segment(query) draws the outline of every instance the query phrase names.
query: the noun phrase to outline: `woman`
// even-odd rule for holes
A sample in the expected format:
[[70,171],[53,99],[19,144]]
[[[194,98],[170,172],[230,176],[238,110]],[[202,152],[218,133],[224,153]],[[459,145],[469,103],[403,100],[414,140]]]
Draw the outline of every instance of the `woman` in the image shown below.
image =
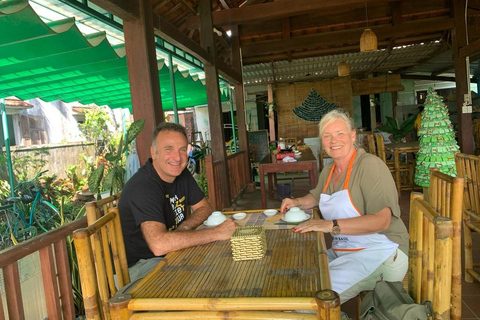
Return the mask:
[[305,209],[319,206],[323,219],[307,221],[296,226],[292,231],[301,233],[313,231],[331,232],[333,236],[332,248],[328,250],[330,274],[333,290],[339,293],[342,304],[364,290],[372,290],[377,280],[400,281],[404,278],[408,265],[408,234],[405,226],[400,217],[400,210],[395,183],[387,166],[377,157],[355,147],[356,134],[352,120],[344,110],[336,109],[325,115],[320,122],[319,127],[322,144],[329,156],[333,159],[333,163],[328,164],[321,173],[317,187],[301,198],[287,198],[282,201],[281,210],[283,212],[295,206]]

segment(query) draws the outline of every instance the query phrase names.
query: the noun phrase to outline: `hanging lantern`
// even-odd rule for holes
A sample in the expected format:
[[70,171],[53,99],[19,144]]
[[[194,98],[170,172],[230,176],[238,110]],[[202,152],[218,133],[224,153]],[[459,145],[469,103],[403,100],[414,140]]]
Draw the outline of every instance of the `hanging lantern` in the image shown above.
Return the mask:
[[364,52],[375,51],[377,50],[377,38],[373,31],[371,29],[367,28],[363,33],[360,39],[360,52]]
[[338,76],[342,77],[345,76],[349,76],[350,74],[350,70],[349,66],[345,61],[341,61],[338,65],[337,69],[338,73]]

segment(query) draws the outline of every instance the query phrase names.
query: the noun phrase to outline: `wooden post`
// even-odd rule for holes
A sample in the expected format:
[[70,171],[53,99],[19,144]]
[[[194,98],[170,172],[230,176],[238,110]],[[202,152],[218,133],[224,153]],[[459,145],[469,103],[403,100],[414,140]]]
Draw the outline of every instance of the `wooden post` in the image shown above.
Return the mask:
[[132,316],[133,312],[128,309],[128,305],[130,301],[132,298],[132,296],[128,294],[124,294],[120,295],[117,295],[111,298],[109,302],[109,306],[111,318],[111,320],[127,320]]
[[[275,126],[275,120],[273,108],[269,107],[267,112],[268,112],[269,121],[269,125],[270,141],[275,141],[276,139]],[[268,84],[267,87],[267,101],[269,105],[273,103],[273,88],[272,84]],[[296,146],[296,142],[295,140],[295,144]]]
[[52,319],[53,320],[58,319],[58,320],[62,319],[60,311],[61,309],[60,305],[59,292],[57,283],[56,278],[55,263],[54,259],[52,245],[43,248],[39,250],[39,255],[41,266],[43,284],[46,302],[48,319]]
[[339,320],[341,315],[340,306],[340,298],[338,294],[334,291],[329,289],[324,289],[316,293],[315,299],[318,307],[317,314],[317,320]]
[[142,119],[146,121],[143,129],[137,137],[137,147],[140,163],[144,163],[150,156],[150,148],[152,140],[152,134],[156,125],[164,121],[163,111],[162,107],[157,62],[156,58],[152,7],[150,1],[146,0],[138,0],[139,11],[140,19],[124,20],[123,25],[128,70],[132,105],[133,112],[135,120]]
[[[245,174],[248,182],[252,181],[251,169],[249,156],[248,141],[246,122],[244,94],[243,83],[235,83],[234,86],[235,95],[236,111],[238,129],[239,151],[245,151],[244,158]],[[232,35],[231,38],[232,60],[232,67],[243,77],[241,60],[240,43],[238,32],[238,26],[234,24],[231,28]]]
[[66,238],[54,243],[55,254],[58,277],[59,288],[60,292],[60,296],[62,307],[63,319],[73,319],[75,315],[73,300],[70,265],[69,267],[68,251],[66,245]]
[[222,108],[219,87],[218,71],[216,63],[216,51],[211,12],[211,2],[208,0],[200,0],[198,8],[201,20],[201,43],[203,48],[207,50],[212,57],[213,63],[205,62],[204,65],[208,107],[212,154],[214,162],[219,161],[218,171],[219,185],[221,197],[221,202],[223,207],[229,207],[231,203],[230,194],[228,165],[225,148],[225,142],[223,126]]
[[470,67],[466,64],[466,58],[460,56],[459,51],[461,48],[467,46],[467,39],[465,19],[465,4],[466,0],[457,0],[452,2],[452,6],[455,26],[452,30],[452,35],[453,55],[455,70],[456,94],[456,101],[459,131],[459,141],[461,152],[469,154],[473,154],[472,113],[463,113],[464,94],[469,94],[470,70],[466,69]]

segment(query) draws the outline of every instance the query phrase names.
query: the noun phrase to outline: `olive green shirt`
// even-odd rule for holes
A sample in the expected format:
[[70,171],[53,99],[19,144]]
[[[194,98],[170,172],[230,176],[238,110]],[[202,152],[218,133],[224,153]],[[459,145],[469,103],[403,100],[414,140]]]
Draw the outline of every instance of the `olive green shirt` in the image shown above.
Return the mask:
[[[383,161],[376,156],[365,152],[365,150],[360,148],[357,153],[352,169],[348,187],[353,203],[362,215],[376,213],[386,207],[390,208],[392,213],[392,218],[389,228],[380,234],[384,234],[392,241],[399,244],[399,248],[408,256],[408,232],[405,225],[400,217],[401,213],[398,201],[398,195],[394,181],[391,172]],[[310,192],[318,202],[327,181],[333,162],[326,165],[320,175],[317,187]],[[331,180],[325,193],[330,195],[335,192],[343,190],[347,171],[346,169],[335,190]]]

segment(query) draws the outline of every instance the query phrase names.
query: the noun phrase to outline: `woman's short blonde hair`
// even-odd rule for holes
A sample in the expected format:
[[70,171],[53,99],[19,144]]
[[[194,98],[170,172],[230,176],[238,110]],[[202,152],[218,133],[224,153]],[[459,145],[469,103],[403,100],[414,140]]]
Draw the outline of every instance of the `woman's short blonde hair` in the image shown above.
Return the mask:
[[334,121],[340,119],[344,121],[349,129],[351,131],[355,130],[354,127],[354,122],[346,110],[339,108],[338,108],[329,112],[323,116],[319,123],[319,135],[321,139],[322,135],[322,134],[326,126],[333,122]]

